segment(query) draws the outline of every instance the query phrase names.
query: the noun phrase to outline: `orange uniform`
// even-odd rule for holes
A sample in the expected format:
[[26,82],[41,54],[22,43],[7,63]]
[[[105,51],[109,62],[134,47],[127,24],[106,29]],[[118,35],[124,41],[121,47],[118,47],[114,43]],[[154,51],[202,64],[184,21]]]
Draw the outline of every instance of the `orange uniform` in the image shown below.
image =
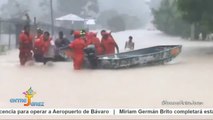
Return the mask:
[[37,48],[35,49],[40,49],[38,50],[44,54],[48,52],[49,48],[49,46],[52,44],[50,43],[52,39],[50,38],[46,41],[44,40],[44,36],[41,36],[38,40],[37,38],[34,44],[34,49]]
[[104,39],[102,39],[101,43],[105,51],[104,50],[104,54],[108,55],[111,54],[115,54],[115,52],[116,42],[111,38],[113,37],[108,37]]
[[32,60],[32,52],[31,52],[33,49],[33,37],[31,35],[24,32],[22,32],[19,36],[19,40],[20,44],[19,48],[20,52],[19,55],[20,63],[21,65],[25,65],[26,62],[30,60]]
[[84,39],[87,47],[89,45],[92,44],[92,40],[91,42],[92,37],[90,33],[86,33],[86,34]]
[[51,44],[51,38],[50,38],[46,41],[45,42],[44,38],[41,39],[42,45],[42,50],[43,54],[46,54],[48,51]]
[[86,46],[86,44],[84,40],[80,38],[78,38],[74,40],[69,46],[73,51],[73,55],[74,69],[76,70],[80,70],[82,67],[84,59],[84,49]]
[[43,55],[42,48],[42,43],[41,38],[37,38],[34,43],[34,54],[38,54]]
[[97,55],[99,55],[103,54],[103,49],[102,49],[100,40],[97,36],[96,38],[96,33],[90,33],[91,35],[91,43],[95,45]]

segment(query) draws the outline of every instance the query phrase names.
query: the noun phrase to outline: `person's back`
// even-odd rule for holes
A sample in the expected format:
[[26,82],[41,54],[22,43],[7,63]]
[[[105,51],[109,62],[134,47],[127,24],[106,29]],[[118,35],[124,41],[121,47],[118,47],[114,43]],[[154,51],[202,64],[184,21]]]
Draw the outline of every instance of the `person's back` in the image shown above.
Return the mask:
[[89,34],[90,38],[89,36],[91,44],[95,46],[95,48],[97,55],[101,55],[103,51],[101,46],[101,42],[99,38],[97,37],[97,33],[91,32]]
[[33,43],[32,42],[33,38],[30,34],[28,35],[24,32],[22,32],[21,34],[20,32],[19,39],[20,44],[19,49],[27,49],[32,50]]
[[71,49],[72,48],[75,55],[80,55],[84,54],[84,49],[86,45],[84,41],[85,40],[83,40],[80,38],[76,39],[70,44]]
[[31,52],[33,49],[33,38],[30,34],[30,28],[29,26],[25,26],[24,29],[24,30],[21,34],[20,32],[19,39],[19,44],[20,42],[19,47],[19,52],[20,50],[19,55],[20,63],[21,65],[25,65],[26,62],[32,60],[32,52]]

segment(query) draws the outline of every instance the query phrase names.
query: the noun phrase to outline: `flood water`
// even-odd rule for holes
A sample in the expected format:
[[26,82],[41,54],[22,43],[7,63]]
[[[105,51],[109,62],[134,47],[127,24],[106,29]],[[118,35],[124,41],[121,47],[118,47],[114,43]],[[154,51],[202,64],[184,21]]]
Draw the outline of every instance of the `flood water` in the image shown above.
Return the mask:
[[[185,108],[194,108],[192,107],[203,108],[212,106],[213,94],[211,94],[213,82],[213,42],[209,41],[205,42],[184,40],[180,38],[168,36],[158,31],[135,30],[115,33],[114,36],[119,45],[121,50],[123,50],[125,42],[128,38],[129,35],[132,35],[137,49],[158,45],[183,45],[183,52],[173,61],[165,65],[115,70],[88,70],[74,71],[71,63],[56,63],[52,66],[44,66],[41,64],[36,64],[32,66],[20,67],[18,57],[18,50],[9,51],[4,55],[0,55],[0,104],[1,108],[24,108],[24,106],[20,104],[12,104],[8,101],[12,98],[24,98],[23,92],[27,90],[30,86],[36,93],[33,99],[34,100],[46,102],[44,108],[165,108]],[[200,106],[164,106],[160,103],[164,100],[173,101],[185,100],[186,101],[199,101],[204,103]],[[32,116],[32,118],[44,118],[44,116],[38,117]],[[8,116],[4,118],[14,118],[14,116]],[[29,117],[19,116],[21,118],[27,118]],[[63,118],[71,118],[66,116]]]

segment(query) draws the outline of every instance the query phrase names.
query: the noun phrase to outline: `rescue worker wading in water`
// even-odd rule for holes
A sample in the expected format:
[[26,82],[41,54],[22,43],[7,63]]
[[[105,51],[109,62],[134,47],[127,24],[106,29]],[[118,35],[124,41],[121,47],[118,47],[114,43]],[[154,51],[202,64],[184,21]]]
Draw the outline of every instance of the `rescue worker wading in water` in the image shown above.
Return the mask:
[[51,44],[52,40],[51,36],[50,38],[50,33],[46,31],[45,33],[44,31],[44,35],[41,37],[42,45],[42,50],[44,59],[43,57],[43,63],[45,64],[49,61],[54,61],[54,51]]
[[103,53],[103,48],[101,47],[101,43],[99,38],[97,37],[97,33],[91,32],[89,33],[87,34],[89,34],[88,37],[89,41],[91,41],[91,44],[95,45],[96,53],[98,55],[102,55]]
[[74,32],[74,41],[70,43],[72,44],[69,45],[70,50],[71,49],[73,53],[73,65],[75,70],[80,70],[82,68],[84,61],[84,48],[86,47],[86,43],[85,42],[81,37],[81,35],[79,31],[75,31],[77,32]]
[[43,36],[43,31],[41,29],[37,29],[37,36],[35,38],[34,47],[33,52],[34,50],[34,58],[36,62],[43,62],[43,58],[42,43],[41,39]]
[[30,26],[26,26],[25,25],[24,30],[19,36],[19,46],[20,44],[19,48],[20,52],[19,55],[20,63],[23,67],[26,63],[26,62],[32,60],[32,56],[33,44],[33,38],[30,34]]

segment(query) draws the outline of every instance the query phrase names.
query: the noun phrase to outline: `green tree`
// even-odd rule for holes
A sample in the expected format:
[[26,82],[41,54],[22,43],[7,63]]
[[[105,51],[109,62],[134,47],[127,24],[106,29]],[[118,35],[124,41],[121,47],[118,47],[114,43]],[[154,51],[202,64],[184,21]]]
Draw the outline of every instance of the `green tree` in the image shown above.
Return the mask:
[[196,35],[201,32],[205,35],[206,33],[211,32],[213,31],[213,9],[212,4],[213,6],[213,0],[178,0],[177,3],[178,8],[181,13],[182,18],[190,23],[195,25],[196,33]]
[[173,35],[179,35],[185,37],[189,37],[190,29],[190,25],[181,18],[181,15],[177,8],[177,4],[176,0],[162,0],[160,8],[156,10],[157,9],[153,9],[152,11],[154,15],[155,20],[154,21],[155,24],[158,29],[168,34]]

